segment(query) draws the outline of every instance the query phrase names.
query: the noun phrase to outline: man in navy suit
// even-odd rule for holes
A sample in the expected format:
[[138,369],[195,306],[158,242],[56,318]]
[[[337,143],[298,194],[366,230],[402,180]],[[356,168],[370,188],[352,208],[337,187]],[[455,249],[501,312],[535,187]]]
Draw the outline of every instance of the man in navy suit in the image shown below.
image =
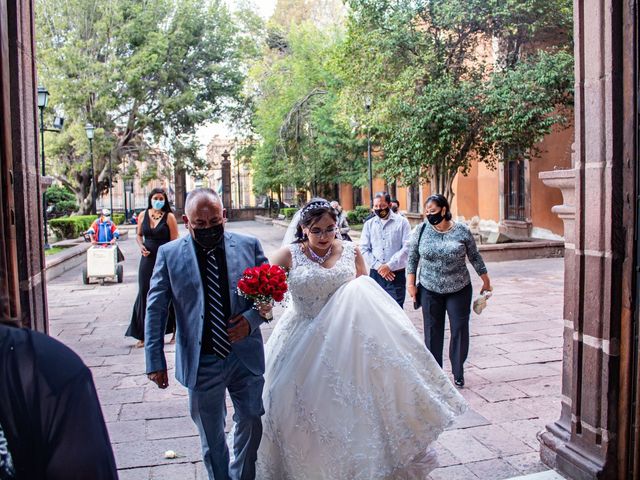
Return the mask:
[[[237,294],[237,283],[246,268],[262,264],[267,261],[257,238],[224,231],[226,213],[218,195],[211,189],[196,189],[187,197],[183,219],[190,235],[165,244],[159,249],[148,295],[145,331],[145,351],[148,377],[162,389],[168,386],[167,366],[163,349],[165,327],[169,303],[173,303],[176,315],[176,356],[175,372],[177,380],[188,388],[191,415],[199,430],[205,466],[211,480],[242,480],[255,478],[255,464],[262,431],[261,417],[264,413],[262,401],[265,368],[263,343],[260,326],[264,320],[271,318],[271,306],[255,310],[251,302]],[[234,435],[234,460],[230,465],[224,430],[226,414],[225,390],[228,390],[234,405],[236,428]]]

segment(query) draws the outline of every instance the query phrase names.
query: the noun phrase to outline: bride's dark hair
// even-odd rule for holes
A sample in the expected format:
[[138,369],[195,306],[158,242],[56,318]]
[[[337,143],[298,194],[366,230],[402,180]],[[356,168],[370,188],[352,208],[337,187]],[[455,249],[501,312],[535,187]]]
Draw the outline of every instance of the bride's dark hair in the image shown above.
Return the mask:
[[296,232],[296,238],[293,243],[299,243],[307,239],[303,232],[303,228],[309,228],[321,219],[324,215],[328,214],[334,222],[337,222],[337,217],[335,209],[330,205],[328,201],[322,198],[313,198],[301,209],[299,221]]

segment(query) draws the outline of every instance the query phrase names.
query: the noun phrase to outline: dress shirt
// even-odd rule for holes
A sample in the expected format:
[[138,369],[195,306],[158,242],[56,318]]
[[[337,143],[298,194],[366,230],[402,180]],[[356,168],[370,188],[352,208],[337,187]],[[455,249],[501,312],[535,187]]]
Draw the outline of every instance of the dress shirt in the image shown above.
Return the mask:
[[370,268],[377,270],[382,264],[387,264],[392,271],[398,271],[406,268],[410,238],[411,226],[406,218],[390,211],[388,220],[384,221],[376,216],[365,222],[362,232],[360,246],[364,257]]

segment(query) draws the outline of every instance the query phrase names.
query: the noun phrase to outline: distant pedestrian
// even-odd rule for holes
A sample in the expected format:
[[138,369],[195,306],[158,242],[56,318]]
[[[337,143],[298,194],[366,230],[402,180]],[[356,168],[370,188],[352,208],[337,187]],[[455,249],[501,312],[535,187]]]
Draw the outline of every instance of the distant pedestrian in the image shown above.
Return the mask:
[[100,245],[105,246],[112,245],[116,245],[117,253],[117,263],[124,261],[124,256],[120,249],[116,244],[116,241],[120,238],[120,233],[115,223],[111,218],[111,210],[107,208],[103,208],[99,217],[93,223],[87,232],[93,245]]
[[348,233],[350,229],[346,214],[341,206],[338,201],[332,201],[330,205],[336,211],[337,217],[337,226],[339,230],[342,240],[351,241],[352,240]]
[[[0,479],[95,480],[114,480],[118,478],[113,452],[90,370],[74,352],[58,341],[46,335],[18,327],[6,318],[0,319]],[[4,301],[0,300],[0,312],[4,312]]]
[[[145,316],[147,301],[147,296],[158,250],[161,245],[177,239],[179,235],[177,222],[175,216],[172,212],[166,193],[162,188],[154,188],[148,196],[148,208],[140,213],[138,217],[136,239],[142,255],[139,266],[138,277],[139,292],[133,310],[130,325],[125,335],[137,339],[136,348],[144,347]],[[170,343],[175,340],[175,317],[173,309],[170,307],[166,333],[173,333]]]
[[[469,351],[469,322],[472,294],[471,280],[466,264],[467,258],[483,281],[481,292],[492,290],[486,267],[468,227],[462,223],[453,221],[448,201],[443,195],[436,194],[429,197],[425,205],[426,221],[417,228],[410,246],[407,270],[408,276],[408,291],[414,302],[422,306],[425,344],[441,367],[443,363],[443,350],[445,323],[445,313],[449,316],[451,335],[449,353],[455,385],[461,388],[464,386],[464,365]],[[416,282],[416,273],[419,264],[420,269],[419,276],[419,288]]]
[[117,225],[111,220],[111,211],[107,208],[103,208],[99,217],[93,223],[87,232],[89,234],[92,244],[115,244],[120,235]]
[[361,251],[370,268],[370,276],[386,291],[393,297],[402,309],[406,294],[406,275],[405,271],[407,259],[407,251],[410,238],[411,227],[407,219],[391,211],[389,193],[381,192],[375,195],[373,206],[375,217],[364,223],[361,238]]
[[395,213],[399,213],[400,204],[398,200],[393,198],[392,198],[390,202],[390,207],[392,212]]

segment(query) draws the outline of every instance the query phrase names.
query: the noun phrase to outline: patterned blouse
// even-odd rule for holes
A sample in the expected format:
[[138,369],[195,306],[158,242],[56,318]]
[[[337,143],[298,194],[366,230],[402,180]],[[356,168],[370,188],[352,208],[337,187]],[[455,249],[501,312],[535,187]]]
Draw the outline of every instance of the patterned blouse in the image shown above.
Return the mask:
[[7,440],[1,424],[0,425],[0,480],[9,480],[15,478],[15,471],[13,465],[12,457],[8,447]]
[[471,281],[466,262],[467,256],[478,275],[486,274],[487,270],[483,260],[478,250],[474,239],[468,227],[464,223],[455,222],[452,228],[445,232],[440,232],[426,222],[419,246],[417,242],[422,228],[422,224],[416,228],[409,249],[409,255],[407,269],[407,274],[415,274],[420,264],[419,281],[420,285],[430,291],[442,294],[454,293],[467,286]]

